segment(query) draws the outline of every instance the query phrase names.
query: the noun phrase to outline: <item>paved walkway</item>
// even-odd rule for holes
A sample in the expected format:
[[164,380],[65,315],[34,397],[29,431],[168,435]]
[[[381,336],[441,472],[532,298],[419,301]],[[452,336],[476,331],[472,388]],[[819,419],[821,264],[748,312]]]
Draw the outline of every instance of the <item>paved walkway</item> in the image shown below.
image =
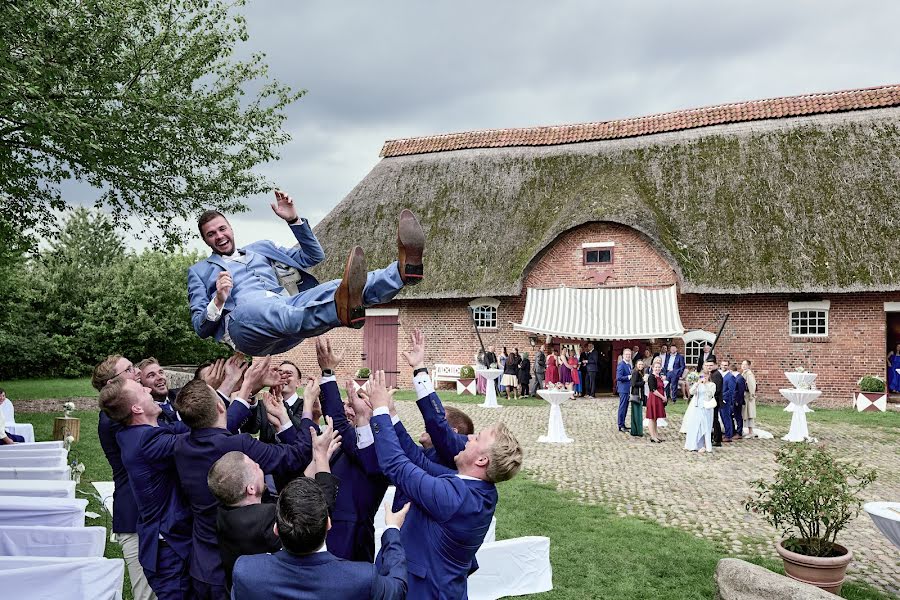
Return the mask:
[[[741,440],[705,456],[684,451],[680,416],[672,415],[664,435],[667,441],[659,445],[615,431],[615,399],[606,399],[569,401],[562,407],[567,434],[576,441],[568,445],[538,444],[537,437],[546,433],[549,407],[505,407],[496,411],[472,405],[457,405],[471,416],[479,428],[501,418],[514,430],[525,450],[525,467],[534,478],[573,492],[588,502],[604,502],[622,515],[636,515],[692,532],[697,536],[719,542],[735,556],[761,554],[777,558],[772,545],[781,536],[758,516],[746,512],[741,505],[751,492],[749,480],[771,477],[775,471],[774,454],[786,427],[759,425],[775,435],[775,440]],[[843,458],[858,460],[878,470],[878,480],[866,490],[866,500],[900,499],[900,432],[849,425],[816,425],[814,414],[810,416],[810,434],[836,449]],[[864,512],[837,539],[856,555],[850,567],[850,577],[864,580],[885,591],[900,595],[900,553],[878,530]],[[401,415],[412,431],[421,429],[421,420],[413,402],[400,402]],[[639,481],[622,475],[636,472],[643,474]]]

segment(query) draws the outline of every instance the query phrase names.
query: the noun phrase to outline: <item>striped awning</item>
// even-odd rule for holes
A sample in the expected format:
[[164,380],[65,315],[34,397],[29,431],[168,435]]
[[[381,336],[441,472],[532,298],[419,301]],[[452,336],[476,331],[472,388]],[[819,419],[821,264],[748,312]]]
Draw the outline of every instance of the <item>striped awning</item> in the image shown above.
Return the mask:
[[675,285],[667,288],[651,289],[637,287],[615,288],[563,288],[542,289],[528,288],[524,315],[521,323],[513,323],[513,329],[557,337],[590,340],[621,340],[680,337],[684,332],[679,313]]

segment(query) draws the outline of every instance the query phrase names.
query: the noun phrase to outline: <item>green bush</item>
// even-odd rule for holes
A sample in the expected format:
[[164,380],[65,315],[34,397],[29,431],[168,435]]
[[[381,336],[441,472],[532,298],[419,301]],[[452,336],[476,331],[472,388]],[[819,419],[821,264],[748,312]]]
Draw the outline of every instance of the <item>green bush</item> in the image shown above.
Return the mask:
[[460,370],[460,379],[475,379],[475,372],[474,368],[470,365],[463,365]]
[[858,383],[860,390],[864,392],[881,393],[885,391],[885,384],[884,380],[878,377],[868,375],[861,378]]
[[859,493],[876,479],[876,470],[864,470],[861,463],[846,463],[838,461],[826,447],[803,443],[788,443],[776,452],[776,463],[780,466],[772,483],[757,479],[750,484],[756,491],[756,497],[747,497],[744,509],[762,513],[768,522],[781,531],[785,538],[783,544],[788,550],[810,556],[834,556],[839,554],[834,547],[837,535],[849,521],[858,515],[861,505]]
[[359,368],[356,372],[355,378],[360,379],[368,379],[370,376],[370,369],[363,367],[364,368]]

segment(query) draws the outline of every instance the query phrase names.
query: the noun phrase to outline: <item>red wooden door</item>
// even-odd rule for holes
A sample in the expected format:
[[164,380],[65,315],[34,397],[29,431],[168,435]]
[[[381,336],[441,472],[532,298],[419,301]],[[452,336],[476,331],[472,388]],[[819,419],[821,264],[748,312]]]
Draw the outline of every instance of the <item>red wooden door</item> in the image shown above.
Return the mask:
[[363,364],[373,372],[377,370],[384,370],[387,384],[392,387],[396,387],[399,372],[397,368],[397,356],[399,321],[399,316],[367,316],[364,327],[363,352]]

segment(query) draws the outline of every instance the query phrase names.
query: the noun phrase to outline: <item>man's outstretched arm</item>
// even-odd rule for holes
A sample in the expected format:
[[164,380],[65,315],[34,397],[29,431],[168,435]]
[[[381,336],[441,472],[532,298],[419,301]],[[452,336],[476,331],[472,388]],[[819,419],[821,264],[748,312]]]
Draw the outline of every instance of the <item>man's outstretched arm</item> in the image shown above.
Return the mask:
[[279,247],[281,251],[290,256],[301,267],[311,267],[321,262],[325,257],[325,253],[307,221],[298,216],[292,198],[280,191],[275,190],[276,202],[270,205],[275,214],[287,222],[298,244],[291,248]]

